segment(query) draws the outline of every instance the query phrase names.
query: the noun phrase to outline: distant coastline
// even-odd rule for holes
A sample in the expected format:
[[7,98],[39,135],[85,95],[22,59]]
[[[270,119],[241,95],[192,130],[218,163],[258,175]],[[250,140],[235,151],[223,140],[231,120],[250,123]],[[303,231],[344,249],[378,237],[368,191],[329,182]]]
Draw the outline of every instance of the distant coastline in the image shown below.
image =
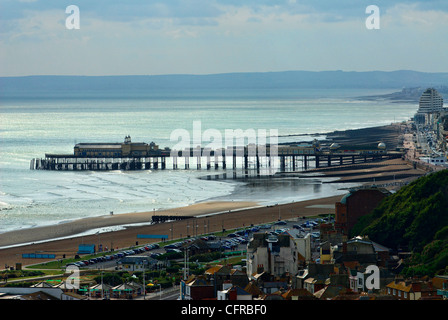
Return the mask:
[[[403,88],[401,91],[394,92],[389,94],[377,95],[357,97],[358,100],[373,101],[382,100],[386,100],[393,103],[418,103],[422,93],[428,88],[420,86],[420,87]],[[442,85],[440,86],[430,86],[437,90],[437,91],[443,95],[448,96],[448,86]]]
[[395,90],[399,88],[434,87],[448,85],[448,73],[428,73],[409,70],[385,71],[352,72],[337,70],[335,71],[289,71],[267,72],[252,72],[209,74],[177,74],[155,75],[127,75],[105,76],[80,76],[46,75],[7,77],[0,77],[0,85],[2,89],[0,93],[1,98],[23,97],[42,97],[52,92],[57,92],[59,97],[69,97],[81,92],[87,95],[94,95],[98,92],[107,88],[115,93],[157,92],[161,90],[173,89],[178,90],[232,90],[239,91],[247,89],[261,89],[265,90],[285,88],[294,90],[307,89],[380,89]]

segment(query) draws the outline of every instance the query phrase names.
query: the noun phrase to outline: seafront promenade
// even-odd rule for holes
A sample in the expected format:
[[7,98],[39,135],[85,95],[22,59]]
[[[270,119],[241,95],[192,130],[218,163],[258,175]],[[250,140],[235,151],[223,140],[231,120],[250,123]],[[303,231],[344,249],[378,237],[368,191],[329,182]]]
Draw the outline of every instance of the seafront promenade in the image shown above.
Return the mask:
[[[102,244],[104,247],[118,249],[133,246],[138,241],[137,234],[167,234],[170,240],[190,236],[196,236],[207,233],[246,227],[252,225],[274,222],[280,219],[288,219],[306,216],[334,213],[334,205],[343,196],[333,196],[320,199],[315,199],[273,206],[261,206],[257,203],[229,201],[225,202],[205,202],[186,207],[157,212],[157,215],[174,215],[191,216],[196,218],[163,223],[149,224],[154,211],[135,213],[111,215],[82,219],[52,226],[15,231],[0,234],[0,267],[7,265],[14,266],[16,262],[25,265],[40,262],[35,259],[22,259],[22,253],[50,253],[55,254],[57,260],[63,256],[70,257],[76,254],[79,244],[84,243]],[[335,167],[322,168],[318,173],[324,176],[333,177],[338,177],[338,182],[354,182],[362,184],[382,184],[395,188],[424,174],[424,170],[415,168],[407,161],[402,158]],[[376,129],[377,135],[370,128],[371,136],[362,136],[367,144],[369,139],[377,140],[379,136],[390,141],[397,140],[401,136],[400,125],[385,130],[383,126]],[[78,234],[94,229],[114,226],[127,226],[119,230],[81,236]],[[351,139],[340,132],[339,137],[346,139]],[[349,135],[354,135],[358,139],[355,131],[351,131]],[[27,244],[22,246],[10,247],[17,244]],[[62,237],[64,239],[50,241]]]

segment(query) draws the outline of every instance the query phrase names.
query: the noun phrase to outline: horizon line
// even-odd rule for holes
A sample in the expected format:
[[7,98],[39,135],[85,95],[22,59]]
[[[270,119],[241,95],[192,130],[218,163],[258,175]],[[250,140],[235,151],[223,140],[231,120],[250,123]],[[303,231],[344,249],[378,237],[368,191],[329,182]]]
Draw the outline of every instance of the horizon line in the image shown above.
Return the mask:
[[329,72],[352,73],[373,73],[377,72],[384,73],[407,72],[421,73],[432,74],[447,74],[448,71],[433,72],[427,71],[420,71],[408,69],[401,69],[385,71],[385,70],[352,71],[337,69],[335,70],[322,70],[318,71],[308,70],[294,70],[272,71],[242,71],[228,72],[206,73],[201,74],[189,73],[175,73],[153,74],[129,74],[95,75],[69,74],[41,74],[19,75],[9,75],[11,76],[4,75],[0,75],[0,78],[14,78],[37,77],[146,77],[169,76],[204,76],[221,75],[244,74],[266,74],[296,72],[321,73]]

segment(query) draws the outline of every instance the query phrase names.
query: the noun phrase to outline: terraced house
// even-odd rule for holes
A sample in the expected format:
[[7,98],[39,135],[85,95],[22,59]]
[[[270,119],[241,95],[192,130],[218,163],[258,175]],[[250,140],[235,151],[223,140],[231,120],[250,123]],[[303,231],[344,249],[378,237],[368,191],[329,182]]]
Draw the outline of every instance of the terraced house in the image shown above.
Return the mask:
[[395,280],[386,286],[387,291],[386,293],[399,299],[400,300],[421,300],[432,297],[432,296],[436,296],[437,292],[433,287],[431,282],[406,280],[406,281]]

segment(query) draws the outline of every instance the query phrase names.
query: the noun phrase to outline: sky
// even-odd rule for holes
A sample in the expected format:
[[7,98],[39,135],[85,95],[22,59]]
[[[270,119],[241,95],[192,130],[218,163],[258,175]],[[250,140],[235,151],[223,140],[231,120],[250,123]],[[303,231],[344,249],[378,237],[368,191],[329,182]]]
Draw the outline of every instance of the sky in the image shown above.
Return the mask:
[[[387,0],[160,0],[69,0],[0,0],[0,76],[55,75],[145,75],[174,74],[207,74],[237,72],[263,72],[296,70],[319,71],[335,70],[352,71],[381,71],[412,70],[426,72],[448,72],[448,0],[397,1]],[[70,4],[79,8],[79,20],[74,19],[73,11],[65,11]],[[379,12],[365,11],[371,5],[375,5]],[[79,29],[67,27],[67,20],[70,26],[79,21]],[[366,20],[378,28],[367,28]],[[379,19],[371,20],[373,13],[378,13]]]

